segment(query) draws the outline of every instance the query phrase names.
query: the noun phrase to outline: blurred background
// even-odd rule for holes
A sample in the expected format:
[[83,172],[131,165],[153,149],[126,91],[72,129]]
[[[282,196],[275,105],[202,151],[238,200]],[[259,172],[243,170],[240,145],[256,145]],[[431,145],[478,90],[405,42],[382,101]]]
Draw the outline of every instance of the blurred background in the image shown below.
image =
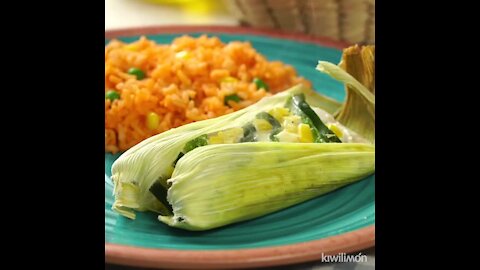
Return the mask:
[[166,25],[236,25],[278,29],[288,32],[299,32],[314,36],[320,36],[351,43],[375,44],[375,0],[240,0],[105,0],[105,30],[135,27]]

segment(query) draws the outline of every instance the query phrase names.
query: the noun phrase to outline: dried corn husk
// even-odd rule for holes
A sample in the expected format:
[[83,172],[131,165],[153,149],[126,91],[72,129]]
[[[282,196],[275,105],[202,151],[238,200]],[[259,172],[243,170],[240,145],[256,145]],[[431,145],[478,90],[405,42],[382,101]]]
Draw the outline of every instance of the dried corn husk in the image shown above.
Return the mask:
[[361,46],[355,45],[344,50],[341,63],[337,66],[329,62],[319,61],[317,69],[344,83],[346,87],[347,98],[344,104],[336,116],[337,120],[350,129],[356,132],[366,139],[373,143],[375,139],[375,50],[375,46]]

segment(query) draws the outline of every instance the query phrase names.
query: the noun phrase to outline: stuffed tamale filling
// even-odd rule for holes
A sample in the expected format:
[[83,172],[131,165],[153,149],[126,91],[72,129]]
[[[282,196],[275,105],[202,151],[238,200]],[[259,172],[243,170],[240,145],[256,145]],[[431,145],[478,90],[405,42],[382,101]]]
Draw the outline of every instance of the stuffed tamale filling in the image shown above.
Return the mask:
[[[307,103],[303,94],[299,94],[290,96],[283,107],[276,107],[269,110],[257,113],[252,121],[241,127],[234,127],[207,134],[201,135],[187,142],[171,166],[174,168],[179,160],[186,154],[194,149],[208,145],[221,144],[230,144],[250,142],[278,142],[301,143],[341,143],[343,139],[347,142],[365,142],[360,137],[352,132],[335,120],[333,116],[319,108],[313,108]],[[159,201],[166,209],[160,212],[161,215],[168,216],[172,215],[172,208],[167,199],[167,195],[170,185],[166,184],[169,177],[163,177],[156,181],[149,190]]]
[[[182,152],[180,152],[174,164],[184,155],[188,152],[198,147],[214,144],[239,143],[248,142],[305,142],[324,143],[333,142],[340,143],[342,142],[339,135],[343,134],[337,126],[342,126],[331,115],[319,109],[314,110],[306,103],[304,94],[299,94],[291,97],[287,102],[284,107],[277,107],[270,110],[258,113],[252,121],[242,127],[235,127],[208,134],[202,135],[186,143]],[[326,125],[317,112],[330,116],[330,118],[322,117],[329,120]],[[341,132],[335,133],[336,129]]]

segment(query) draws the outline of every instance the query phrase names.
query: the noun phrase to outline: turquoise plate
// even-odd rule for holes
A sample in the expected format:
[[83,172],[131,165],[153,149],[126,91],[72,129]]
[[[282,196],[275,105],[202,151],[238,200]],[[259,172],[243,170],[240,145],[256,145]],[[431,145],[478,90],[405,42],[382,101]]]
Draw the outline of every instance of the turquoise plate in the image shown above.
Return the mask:
[[[139,213],[134,221],[119,215],[111,210],[113,201],[111,175],[111,165],[119,155],[105,154],[105,237],[107,261],[125,264],[158,267],[245,267],[273,265],[316,259],[322,253],[333,253],[353,251],[374,245],[375,203],[375,175],[325,195],[275,213],[248,221],[204,232],[191,232],[169,227],[158,221],[154,213]],[[341,102],[345,96],[342,84],[316,71],[315,67],[318,60],[323,60],[338,63],[341,57],[341,44],[314,39],[299,35],[289,35],[272,32],[232,27],[165,27],[106,32],[105,44],[113,37],[128,42],[137,40],[142,33],[158,43],[169,43],[175,38],[185,33],[194,36],[200,36],[199,32],[218,37],[224,42],[239,40],[251,42],[254,48],[270,60],[277,60],[292,65],[300,75],[311,81],[316,90]],[[202,251],[203,256],[193,260],[199,252],[194,251]],[[305,247],[309,247],[311,255],[306,254]],[[237,256],[250,256],[242,259]]]

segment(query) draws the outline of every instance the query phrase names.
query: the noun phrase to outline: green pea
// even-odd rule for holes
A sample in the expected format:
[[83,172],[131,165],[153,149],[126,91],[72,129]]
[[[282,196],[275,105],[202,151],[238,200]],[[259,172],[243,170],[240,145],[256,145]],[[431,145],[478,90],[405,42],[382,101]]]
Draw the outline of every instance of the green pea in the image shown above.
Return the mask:
[[128,70],[128,74],[135,75],[137,78],[137,80],[143,80],[141,79],[145,78],[145,74],[141,69],[132,67]]
[[231,94],[233,95],[228,95],[224,97],[224,104],[228,106],[228,101],[234,101],[238,103],[239,102],[242,100],[237,94]]
[[269,91],[269,87],[268,86],[264,81],[259,78],[254,78],[253,82],[256,84],[257,89],[261,89],[262,88],[266,90],[264,91]]
[[110,90],[105,93],[105,99],[108,99],[112,101],[112,102],[117,99],[120,99],[120,94],[117,92],[113,90]]

